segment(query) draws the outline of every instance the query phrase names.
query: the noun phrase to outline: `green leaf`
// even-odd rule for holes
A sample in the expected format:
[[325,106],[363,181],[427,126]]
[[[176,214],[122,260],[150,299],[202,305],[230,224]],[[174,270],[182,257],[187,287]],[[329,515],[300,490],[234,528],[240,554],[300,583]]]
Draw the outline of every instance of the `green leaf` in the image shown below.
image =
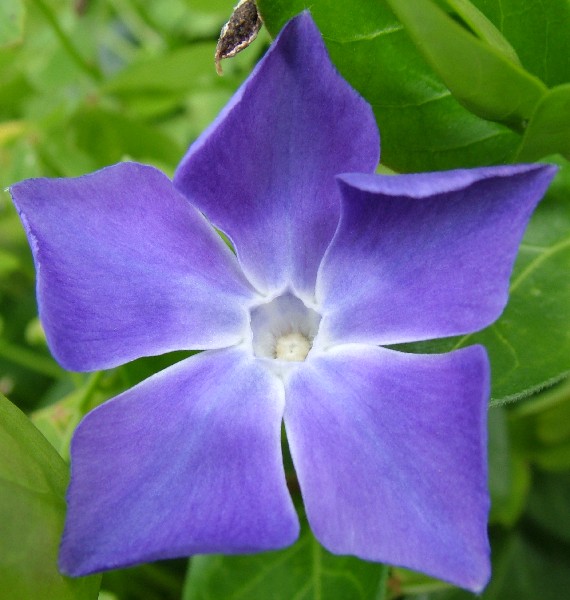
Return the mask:
[[55,451],[24,415],[4,397],[0,395],[0,492],[0,588],[3,600],[28,600],[34,598],[48,598],[52,600],[89,600],[97,598],[100,577],[72,579],[63,576],[58,572],[56,560],[65,511],[64,495],[67,482],[67,467]]
[[519,58],[526,69],[538,77],[549,86],[570,82],[570,2],[563,0],[471,0],[497,27],[515,49]]
[[570,382],[567,381],[559,386],[565,393],[565,397],[562,401],[542,412],[537,417],[537,435],[540,441],[546,444],[557,444],[570,441]]
[[382,162],[396,171],[422,171],[507,162],[518,145],[520,137],[502,125],[486,121],[473,115],[459,104],[418,52],[408,36],[384,0],[355,0],[348,2],[333,0],[258,0],[258,5],[271,34],[276,35],[285,22],[305,8],[309,8],[323,35],[332,59],[344,77],[364,96],[374,109],[382,140]]
[[538,104],[527,127],[518,153],[517,160],[522,161],[534,161],[548,155],[558,153],[570,160],[570,84],[565,84],[554,88],[548,91]]
[[570,544],[570,471],[559,473],[552,473],[536,470],[533,475],[533,487],[529,499],[527,511],[528,517],[537,525],[546,531],[552,536],[556,537]]
[[365,562],[349,556],[335,556],[324,550],[305,526],[299,541],[294,545],[284,550],[248,556],[197,556],[191,559],[183,600],[247,600],[251,599],[294,600],[383,600],[386,581],[386,566]]
[[430,0],[387,0],[426,59],[461,103],[475,114],[483,118],[521,126],[524,121],[529,119],[546,88],[542,82],[506,57],[494,47],[483,42],[459,25]]
[[[95,372],[85,377],[83,385],[75,388],[64,397],[56,402],[34,412],[30,417],[32,422],[45,437],[64,460],[69,460],[69,447],[73,433],[84,415],[109,397],[98,389],[104,372]],[[63,386],[65,381],[61,380],[59,385]]]
[[570,416],[570,378],[563,381],[539,394],[531,397],[509,411],[510,415],[511,433],[513,442],[516,447],[516,453],[524,459],[546,470],[559,471],[570,469],[570,428],[567,421]]
[[507,40],[489,19],[468,0],[445,0],[446,3],[455,13],[473,32],[478,37],[488,45],[503,55],[512,62],[520,65],[520,61],[516,52]]
[[0,4],[0,47],[16,44],[21,41],[23,35],[25,8],[22,0],[3,0]]
[[[131,94],[143,92],[174,92],[192,89],[198,89],[205,84],[211,85],[211,81],[217,78],[214,67],[214,60],[215,42],[208,42],[189,46],[169,53],[132,64],[104,84],[103,90],[109,93],[120,94]],[[203,65],[208,65],[210,69],[205,69]]]
[[165,134],[157,128],[126,117],[119,113],[101,108],[89,108],[80,111],[75,115],[70,124],[71,130],[76,136],[77,147],[96,160],[98,166],[104,166],[121,161],[126,157],[144,162],[176,164],[182,154],[182,150],[171,137]]
[[505,409],[501,406],[492,408],[489,412],[488,424],[489,488],[491,499],[491,510],[489,519],[491,523],[500,523],[511,527],[520,516],[524,509],[528,491],[530,486],[530,470],[524,462],[514,457],[510,446]]

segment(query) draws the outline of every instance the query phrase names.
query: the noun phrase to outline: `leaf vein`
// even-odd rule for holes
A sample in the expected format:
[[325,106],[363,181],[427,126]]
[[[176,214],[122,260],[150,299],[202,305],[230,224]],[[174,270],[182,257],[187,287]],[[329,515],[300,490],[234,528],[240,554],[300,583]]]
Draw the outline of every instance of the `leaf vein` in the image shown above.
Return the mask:
[[379,37],[396,33],[404,29],[402,25],[398,24],[394,24],[383,29],[372,32],[353,35],[351,38],[341,39],[323,35],[323,38],[327,41],[339,44],[348,44],[366,41],[371,41]]
[[550,247],[542,254],[534,258],[512,283],[510,289],[511,294],[527,279],[530,274],[544,262],[557,253],[569,247],[570,247],[570,239],[566,239]]
[[232,594],[231,599],[233,600],[237,600],[254,587],[267,576],[267,574],[282,564],[286,562],[301,551],[307,543],[309,539],[298,541],[297,545],[283,556],[276,559],[271,563],[255,577],[251,579],[243,586]]

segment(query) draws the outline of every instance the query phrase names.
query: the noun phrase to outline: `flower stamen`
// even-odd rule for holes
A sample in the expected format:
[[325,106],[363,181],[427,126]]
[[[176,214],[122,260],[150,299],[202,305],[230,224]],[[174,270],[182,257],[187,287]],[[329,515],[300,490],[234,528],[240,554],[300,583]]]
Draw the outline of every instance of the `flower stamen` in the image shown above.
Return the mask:
[[274,358],[287,361],[304,361],[312,346],[312,342],[302,334],[298,332],[294,332],[284,335],[277,339]]

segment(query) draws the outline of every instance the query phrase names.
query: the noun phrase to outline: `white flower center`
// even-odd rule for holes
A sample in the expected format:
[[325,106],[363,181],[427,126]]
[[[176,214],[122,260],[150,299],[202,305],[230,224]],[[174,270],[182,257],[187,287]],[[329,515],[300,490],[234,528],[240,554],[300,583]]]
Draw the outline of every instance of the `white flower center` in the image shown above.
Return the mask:
[[313,344],[302,334],[298,332],[291,332],[293,333],[285,334],[277,339],[275,351],[275,358],[288,361],[304,361]]
[[297,297],[290,293],[285,293],[269,302],[255,307],[251,312],[252,344],[254,354],[260,358],[291,362],[300,362],[305,360],[311,349],[320,324],[321,316],[314,310],[308,307]]

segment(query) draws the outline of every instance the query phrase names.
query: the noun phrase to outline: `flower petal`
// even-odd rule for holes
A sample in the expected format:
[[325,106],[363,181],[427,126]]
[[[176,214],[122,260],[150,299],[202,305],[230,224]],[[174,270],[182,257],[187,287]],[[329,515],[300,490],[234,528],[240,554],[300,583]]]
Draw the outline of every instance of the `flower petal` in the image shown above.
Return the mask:
[[235,258],[204,218],[174,188],[166,176],[153,168],[132,163],[123,163],[76,179],[32,179],[15,185],[10,189],[25,227],[33,252],[38,274],[37,282],[39,311],[51,350],[64,367],[74,370],[92,370],[112,367],[141,356],[160,354],[171,350],[225,347],[240,341],[248,328],[248,303],[254,294],[240,270]]
[[342,216],[337,233],[322,264],[317,285],[317,298],[323,309],[323,318],[319,335],[329,343],[363,342],[377,344],[393,344],[473,332],[490,324],[499,317],[507,301],[509,280],[519,243],[531,214],[555,173],[555,167],[540,165],[517,165],[435,173],[393,176],[346,175],[340,178],[343,200]]
[[72,444],[72,477],[68,495],[68,514],[60,555],[60,567],[66,574],[79,575],[160,559],[203,553],[242,553],[274,549],[291,544],[298,535],[298,520],[286,486],[281,454],[280,433],[284,402],[282,384],[239,349],[206,352],[190,358],[154,376],[88,414],[77,429]]
[[320,34],[308,13],[304,13],[288,23],[258,66],[215,122],[190,149],[175,174],[174,184],[219,227],[232,239],[241,263],[250,280],[263,292],[279,290],[289,285],[300,294],[313,295],[318,266],[337,226],[340,208],[340,194],[333,176],[346,171],[372,172],[379,161],[379,137],[371,108],[340,76],[331,64]]
[[346,345],[337,347],[306,362],[305,367],[292,373],[286,389],[285,423],[291,452],[299,480],[309,521],[316,536],[330,551],[417,569],[475,591],[482,589],[489,576],[489,549],[486,530],[489,502],[486,486],[486,415],[489,386],[488,362],[483,347],[475,346],[444,355],[414,355],[363,345]]

